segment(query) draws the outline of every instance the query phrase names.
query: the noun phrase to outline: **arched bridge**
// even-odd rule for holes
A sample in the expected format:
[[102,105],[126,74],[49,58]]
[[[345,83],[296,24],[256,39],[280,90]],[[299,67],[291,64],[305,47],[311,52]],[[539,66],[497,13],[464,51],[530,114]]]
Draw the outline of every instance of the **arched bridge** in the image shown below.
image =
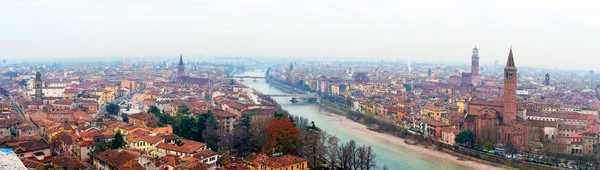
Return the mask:
[[310,99],[312,98],[316,98],[316,96],[309,94],[272,94],[267,96],[274,97],[284,97],[301,98],[306,98]]
[[266,77],[264,76],[230,76],[227,78],[238,78],[245,79],[243,78],[256,79],[263,79]]

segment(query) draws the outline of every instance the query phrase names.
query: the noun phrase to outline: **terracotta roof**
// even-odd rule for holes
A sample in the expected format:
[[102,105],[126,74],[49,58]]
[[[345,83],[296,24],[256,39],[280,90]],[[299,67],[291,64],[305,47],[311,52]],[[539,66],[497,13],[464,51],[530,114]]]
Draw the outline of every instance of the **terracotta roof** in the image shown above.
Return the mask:
[[247,108],[247,106],[243,104],[233,101],[226,101],[225,104],[230,107],[238,110],[242,110],[246,108]]
[[138,156],[139,158],[139,154],[129,151],[125,150],[121,150],[120,152],[117,150],[110,150],[106,151],[97,153],[93,153],[92,156],[94,158],[100,160],[104,162],[112,167],[119,169],[125,169],[132,170],[130,169],[140,170],[144,170],[144,169],[137,161]]
[[454,135],[458,135],[461,131],[455,128],[449,127],[443,127],[442,130],[442,132],[450,132],[454,134]]
[[23,163],[26,168],[40,169],[40,168],[45,164],[37,161],[26,159],[20,159],[22,163]]
[[179,160],[179,158],[175,156],[169,155],[165,156],[161,159],[163,160],[165,164],[172,166],[176,166],[178,164]]
[[182,164],[178,166],[175,167],[175,170],[206,170],[210,169],[211,166],[200,162],[191,162],[193,163],[188,163]]
[[202,150],[197,153],[193,155],[194,158],[202,160],[212,156],[216,156],[217,154],[218,153],[208,149],[206,150]]
[[256,163],[260,163],[274,168],[278,168],[288,166],[306,161],[306,159],[301,157],[298,157],[290,155],[286,155],[279,157],[269,157],[265,154],[259,154],[253,161]]
[[529,123],[531,127],[554,127],[556,128],[558,124],[558,122],[556,121],[549,121],[533,120],[528,120],[528,124]]
[[61,132],[58,134],[53,138],[54,142],[59,141],[60,141],[68,145],[72,145],[75,141],[76,137],[73,135],[69,133],[63,132]]
[[156,119],[155,115],[148,113],[136,113],[138,114],[133,114],[128,117],[131,118],[142,120],[152,120]]
[[223,118],[230,117],[234,117],[238,116],[236,114],[221,110],[213,110],[212,113],[217,117]]
[[57,100],[52,103],[54,105],[71,105],[73,104],[73,100]]
[[66,170],[74,170],[87,169],[91,169],[94,167],[93,166],[86,162],[82,161],[78,159],[74,159],[70,157],[66,156],[60,156],[56,157],[51,161],[54,166]]
[[136,137],[140,138],[143,141],[153,144],[159,143],[160,142],[164,140],[164,138],[163,138],[152,136],[141,135]]
[[496,101],[480,100],[471,100],[470,102],[469,100],[469,105],[478,105],[491,106],[502,107],[504,106],[502,102],[503,101]]
[[423,122],[429,125],[439,127],[444,126],[448,126],[450,125],[440,121],[438,121],[431,119],[424,119]]
[[156,146],[158,148],[180,152],[189,154],[193,153],[203,147],[207,145],[206,144],[199,142],[189,140],[181,139],[182,143],[185,143],[181,146],[179,146],[172,144],[161,143]]
[[247,110],[243,112],[243,114],[258,115],[274,115],[275,111],[276,110],[270,109],[249,109],[251,110]]
[[13,148],[14,149],[16,154],[33,151],[38,151],[46,149],[50,149],[50,145],[42,139],[39,139],[39,140],[23,142],[22,143],[18,143],[16,147],[15,145]]

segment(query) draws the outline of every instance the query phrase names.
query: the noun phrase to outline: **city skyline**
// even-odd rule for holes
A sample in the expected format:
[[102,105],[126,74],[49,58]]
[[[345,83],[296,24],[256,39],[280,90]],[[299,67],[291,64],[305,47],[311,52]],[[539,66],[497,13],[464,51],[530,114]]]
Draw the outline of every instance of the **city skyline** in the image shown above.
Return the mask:
[[[0,42],[0,58],[32,59],[54,57],[139,56],[171,56],[181,53],[191,56],[233,56],[274,57],[314,59],[335,59],[362,60],[371,58],[397,60],[446,61],[464,61],[472,55],[470,49],[476,46],[480,49],[481,64],[492,63],[496,60],[502,60],[511,43],[518,56],[520,65],[567,69],[594,70],[594,55],[600,51],[592,45],[598,43],[596,29],[600,26],[594,22],[600,15],[595,10],[598,6],[598,1],[580,2],[504,1],[500,3],[456,2],[435,1],[427,2],[404,2],[388,1],[373,3],[354,1],[344,1],[344,3],[307,1],[293,3],[272,1],[231,2],[187,1],[179,2],[143,1],[126,2],[110,1],[95,2],[89,1],[72,2],[62,1],[29,1],[5,3],[1,8],[4,14],[1,18],[9,27],[0,28],[0,34],[3,38]],[[529,11],[535,7],[535,14]]]

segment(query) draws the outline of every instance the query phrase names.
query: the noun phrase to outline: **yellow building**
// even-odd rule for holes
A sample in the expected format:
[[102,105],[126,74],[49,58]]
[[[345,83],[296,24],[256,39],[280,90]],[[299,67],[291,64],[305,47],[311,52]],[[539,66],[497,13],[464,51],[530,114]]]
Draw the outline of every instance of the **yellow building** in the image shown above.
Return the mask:
[[131,135],[127,136],[126,140],[127,144],[130,148],[132,148],[150,153],[151,156],[156,156],[156,152],[157,150],[156,146],[161,143],[164,143],[164,138],[157,137],[153,136],[139,135],[140,136]]
[[139,87],[139,83],[138,83],[133,79],[125,78],[127,79],[122,79],[121,82],[121,88],[126,88],[130,90],[130,91],[134,91],[138,89]]
[[129,116],[128,121],[128,123],[136,125],[147,126],[156,126],[157,120],[158,120],[155,116],[155,115],[148,113],[136,113],[138,114],[133,114]]
[[85,79],[88,81],[94,81],[98,80],[102,78],[101,76],[92,76],[88,78]]
[[69,134],[74,134],[75,132],[76,126],[70,125],[58,125],[60,126],[50,127],[46,135],[48,139],[48,141],[52,141],[53,138],[58,134],[62,132],[71,133]]
[[335,85],[331,86],[331,93],[334,95],[339,95],[340,94],[340,90],[339,85]]
[[95,95],[99,96],[98,104],[101,105],[108,102],[112,102],[115,98],[116,93],[115,92],[117,91],[112,91],[105,88],[101,88],[94,92]]
[[441,120],[441,118],[445,113],[446,115],[446,111],[444,108],[438,107],[431,105],[428,105],[424,106],[421,114],[424,115],[425,115],[435,120]]
[[461,113],[465,113],[465,102],[463,101],[458,101],[457,104],[458,108],[459,106],[458,112]]
[[145,99],[156,99],[158,94],[159,94],[159,92],[148,90],[146,90],[144,94],[145,95]]

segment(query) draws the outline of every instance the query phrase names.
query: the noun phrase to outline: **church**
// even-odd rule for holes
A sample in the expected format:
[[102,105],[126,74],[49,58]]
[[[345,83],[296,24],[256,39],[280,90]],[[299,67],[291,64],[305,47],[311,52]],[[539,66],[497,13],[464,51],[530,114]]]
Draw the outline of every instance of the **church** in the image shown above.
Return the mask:
[[528,139],[528,124],[523,115],[525,108],[519,108],[517,93],[517,68],[514,61],[513,53],[511,48],[509,53],[508,60],[503,73],[504,81],[503,96],[502,100],[483,100],[471,99],[468,103],[468,111],[465,117],[464,127],[468,130],[473,131],[477,140],[482,140],[483,142],[500,143],[506,144],[510,143],[517,147],[522,147]]
[[180,57],[179,63],[177,69],[177,73],[176,82],[185,86],[210,86],[213,84],[213,80],[212,80],[208,78],[203,78],[191,77],[187,75],[186,76],[184,63],[182,57],[182,55],[181,54]]

